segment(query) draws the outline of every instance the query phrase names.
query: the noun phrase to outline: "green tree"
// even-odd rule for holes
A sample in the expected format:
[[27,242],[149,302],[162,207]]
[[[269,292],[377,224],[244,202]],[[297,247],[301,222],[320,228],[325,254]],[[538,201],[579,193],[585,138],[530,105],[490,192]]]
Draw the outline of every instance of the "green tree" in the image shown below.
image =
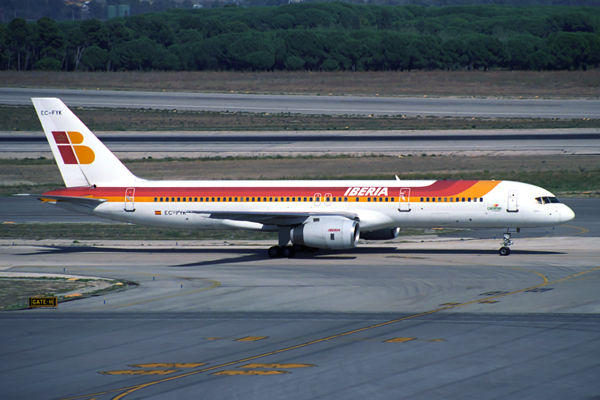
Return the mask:
[[101,48],[97,46],[90,46],[84,50],[81,60],[82,64],[86,66],[89,70],[93,71],[106,69],[108,60],[108,51]]
[[36,62],[34,66],[36,70],[45,71],[57,71],[61,69],[61,63],[60,61],[53,58],[42,58],[42,59]]
[[302,70],[304,66],[305,62],[304,61],[301,57],[295,56],[291,56],[286,59],[285,64],[286,69],[293,71]]
[[63,35],[58,28],[56,21],[46,17],[42,17],[37,23],[38,33],[41,46],[40,55],[43,58],[47,58],[45,57],[60,59],[63,57],[65,45]]
[[11,60],[15,59],[17,71],[22,71],[22,61],[28,42],[28,38],[31,32],[30,28],[26,21],[20,18],[15,18],[8,25],[8,48],[10,53],[9,64],[9,69],[11,66]]
[[252,53],[245,57],[245,61],[249,64],[250,68],[255,71],[262,71],[271,70],[275,62],[275,57],[271,52],[265,51],[258,51]]

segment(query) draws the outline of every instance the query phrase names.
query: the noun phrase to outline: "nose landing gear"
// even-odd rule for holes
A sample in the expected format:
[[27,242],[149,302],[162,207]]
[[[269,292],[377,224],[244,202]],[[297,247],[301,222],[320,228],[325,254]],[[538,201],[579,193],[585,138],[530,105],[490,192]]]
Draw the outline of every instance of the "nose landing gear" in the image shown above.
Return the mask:
[[511,235],[509,232],[503,234],[503,239],[502,246],[499,250],[499,255],[502,256],[507,256],[510,254],[510,250],[509,246],[510,246],[515,243],[511,239],[510,241]]

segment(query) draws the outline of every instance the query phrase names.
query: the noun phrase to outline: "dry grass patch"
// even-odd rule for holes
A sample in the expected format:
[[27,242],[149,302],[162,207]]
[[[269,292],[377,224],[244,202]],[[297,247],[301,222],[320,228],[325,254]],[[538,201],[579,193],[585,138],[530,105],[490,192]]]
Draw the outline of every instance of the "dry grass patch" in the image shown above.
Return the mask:
[[354,72],[292,72],[286,71],[264,72],[225,72],[209,71],[187,72],[46,72],[30,71],[26,72],[0,71],[0,87],[49,87],[54,88],[162,91],[211,92],[339,95],[394,96],[460,96],[559,97],[598,97],[600,93],[600,69],[584,71],[490,71],[486,72],[478,71]]

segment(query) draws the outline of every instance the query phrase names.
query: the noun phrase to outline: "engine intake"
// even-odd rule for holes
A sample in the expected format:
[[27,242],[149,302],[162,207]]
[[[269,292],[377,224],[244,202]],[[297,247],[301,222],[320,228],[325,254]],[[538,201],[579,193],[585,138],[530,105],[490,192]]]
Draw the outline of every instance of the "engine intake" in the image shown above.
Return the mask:
[[294,244],[323,249],[348,249],[356,247],[360,234],[360,228],[358,222],[341,217],[311,217],[307,222],[291,229],[291,240]]

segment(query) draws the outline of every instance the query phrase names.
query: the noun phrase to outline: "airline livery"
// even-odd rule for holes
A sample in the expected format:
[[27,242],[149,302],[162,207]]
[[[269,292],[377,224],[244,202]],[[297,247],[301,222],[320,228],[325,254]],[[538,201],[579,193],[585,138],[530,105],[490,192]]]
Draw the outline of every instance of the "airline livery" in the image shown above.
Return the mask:
[[278,232],[279,244],[268,249],[269,257],[292,257],[296,251],[313,251],[317,249],[348,249],[356,247],[359,239],[384,240],[397,237],[401,228],[453,227],[458,228],[498,228],[506,231],[499,253],[504,256],[510,254],[510,229],[553,226],[574,219],[574,212],[545,189],[525,183],[506,181],[391,180],[387,181],[149,181],[134,176],[98,138],[58,98],[34,98],[32,100],[66,186],[40,195],[40,199],[66,209],[114,220],[157,227],[191,229],[237,229]]

